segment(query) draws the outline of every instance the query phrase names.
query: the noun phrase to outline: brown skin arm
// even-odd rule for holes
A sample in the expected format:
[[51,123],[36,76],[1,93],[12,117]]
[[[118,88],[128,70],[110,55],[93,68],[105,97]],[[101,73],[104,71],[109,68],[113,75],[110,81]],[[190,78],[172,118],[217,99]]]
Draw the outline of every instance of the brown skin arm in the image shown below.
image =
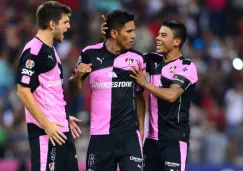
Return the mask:
[[141,92],[137,94],[137,114],[139,122],[139,129],[141,137],[142,142],[143,142],[144,134],[144,127],[145,111],[145,99],[143,93],[144,92]]
[[154,85],[146,81],[146,77],[143,72],[141,68],[141,64],[139,62],[139,67],[138,69],[134,67],[131,69],[132,73],[130,76],[136,80],[136,82],[149,92],[155,96],[159,98],[169,102],[172,103],[176,101],[184,92],[184,91],[181,86],[177,84],[173,84],[168,88],[161,88]]

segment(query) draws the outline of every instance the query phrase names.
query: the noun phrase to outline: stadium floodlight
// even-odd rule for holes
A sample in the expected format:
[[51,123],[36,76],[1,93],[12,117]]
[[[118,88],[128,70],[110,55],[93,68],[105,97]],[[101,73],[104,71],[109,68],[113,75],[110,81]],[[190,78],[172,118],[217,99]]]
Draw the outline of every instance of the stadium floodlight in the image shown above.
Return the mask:
[[242,70],[243,68],[243,61],[239,58],[235,58],[233,61],[233,67],[237,70]]

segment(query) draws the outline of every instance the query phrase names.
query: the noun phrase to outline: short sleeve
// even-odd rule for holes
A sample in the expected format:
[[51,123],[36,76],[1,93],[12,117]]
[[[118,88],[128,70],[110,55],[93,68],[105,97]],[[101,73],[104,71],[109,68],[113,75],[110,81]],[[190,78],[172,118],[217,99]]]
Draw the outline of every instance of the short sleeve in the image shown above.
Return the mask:
[[141,59],[143,59],[141,63],[143,65],[141,66],[143,71],[146,71],[146,62],[145,57],[146,56],[142,55],[143,58]]
[[[74,76],[79,65],[82,63],[88,64],[89,63],[88,60],[87,54],[85,52],[81,52],[81,53],[77,62],[74,70],[72,76]],[[83,75],[81,79],[84,80],[88,75],[89,74],[85,74],[84,77]]]
[[26,50],[21,56],[17,71],[17,83],[23,86],[28,87],[32,89],[38,84],[38,77],[40,73],[40,66],[42,65],[40,60],[38,60],[38,56],[36,56],[30,53],[30,51]]
[[173,84],[177,84],[180,85],[185,91],[191,84],[195,84],[196,83],[198,79],[196,66],[191,61],[190,65],[183,65],[175,71],[173,79]]
[[150,73],[149,72],[149,68],[150,68],[148,64],[150,63],[148,63],[149,55],[150,54],[146,53],[144,54],[143,54],[145,66],[146,68],[146,72]]
[[[146,72],[146,63],[144,55],[141,56],[143,57],[141,63],[141,68],[144,73],[145,74],[146,74],[145,70]],[[136,91],[137,93],[145,91],[144,90],[141,86],[137,84],[136,87]]]

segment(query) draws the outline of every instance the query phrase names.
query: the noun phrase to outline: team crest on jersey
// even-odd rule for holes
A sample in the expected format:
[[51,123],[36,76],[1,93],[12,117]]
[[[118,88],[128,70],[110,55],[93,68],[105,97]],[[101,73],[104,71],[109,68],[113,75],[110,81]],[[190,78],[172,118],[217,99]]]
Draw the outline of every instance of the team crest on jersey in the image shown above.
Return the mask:
[[32,60],[28,59],[25,64],[26,68],[32,69],[35,65],[35,62]]
[[173,73],[175,71],[176,67],[177,66],[171,66],[169,69],[170,73]]
[[49,167],[50,171],[54,171],[55,169],[55,163],[53,162],[51,163],[49,163]]
[[129,57],[125,59],[126,63],[129,65],[131,65],[132,64],[134,60]]

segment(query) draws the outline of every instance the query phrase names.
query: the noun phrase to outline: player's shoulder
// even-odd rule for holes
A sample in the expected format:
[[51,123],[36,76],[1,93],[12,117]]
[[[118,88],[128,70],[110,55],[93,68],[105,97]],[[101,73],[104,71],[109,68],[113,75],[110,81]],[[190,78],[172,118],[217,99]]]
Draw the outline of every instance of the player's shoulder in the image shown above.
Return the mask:
[[138,55],[143,57],[143,54],[141,52],[136,50],[132,48],[131,47],[128,51],[132,53],[134,53]]
[[83,47],[82,53],[84,53],[84,54],[89,52],[93,50],[100,49],[103,47],[104,47],[104,42],[96,44],[92,45],[89,45],[84,48]]
[[150,61],[159,61],[163,59],[163,55],[161,54],[159,54],[155,52],[151,52],[143,54],[145,59],[147,62]]
[[187,72],[187,74],[191,73],[195,73],[192,75],[197,75],[197,70],[196,66],[193,61],[189,58],[184,56],[182,56],[180,57],[181,63],[181,67],[178,68],[181,68],[181,71],[186,74]]
[[37,56],[43,48],[42,49],[43,45],[43,42],[39,39],[36,37],[35,37],[27,43],[24,48],[22,52],[22,54],[29,54]]
[[193,65],[191,66],[195,65],[191,59],[185,56],[181,56],[180,59],[182,61],[182,65]]
[[155,52],[148,52],[150,53],[145,53],[142,55],[150,57],[156,57],[160,58],[164,56],[161,54],[159,54]]
[[52,56],[52,50],[54,49],[55,52],[55,47],[50,47],[42,42],[39,38],[35,37],[33,39],[26,44],[22,52],[21,57],[24,56],[30,56],[35,59],[38,60],[39,57],[41,61],[42,60],[45,58],[48,58],[48,54],[50,56]]

